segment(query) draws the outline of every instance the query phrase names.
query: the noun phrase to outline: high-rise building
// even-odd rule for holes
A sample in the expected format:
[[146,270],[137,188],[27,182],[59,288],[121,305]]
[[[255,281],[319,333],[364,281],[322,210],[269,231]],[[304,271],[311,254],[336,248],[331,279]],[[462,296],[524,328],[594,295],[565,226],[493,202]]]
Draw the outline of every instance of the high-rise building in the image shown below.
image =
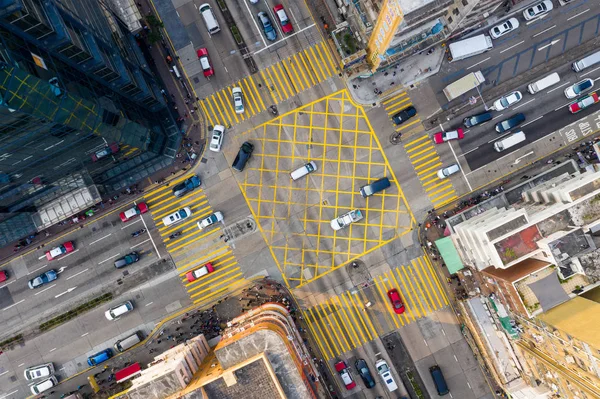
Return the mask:
[[170,115],[164,98],[140,47],[142,43],[131,31],[141,27],[132,6],[126,10],[107,0],[0,0],[0,246],[52,225],[98,203],[102,194],[127,187],[171,163],[180,140],[180,134]]

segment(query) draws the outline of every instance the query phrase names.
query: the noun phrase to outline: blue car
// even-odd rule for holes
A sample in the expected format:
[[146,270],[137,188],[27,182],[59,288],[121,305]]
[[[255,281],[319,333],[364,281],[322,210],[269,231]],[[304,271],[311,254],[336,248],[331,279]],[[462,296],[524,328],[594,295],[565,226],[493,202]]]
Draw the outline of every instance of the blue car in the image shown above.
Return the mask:
[[40,275],[30,280],[29,279],[28,285],[30,289],[34,289],[57,279],[58,275],[57,276],[57,271],[53,269],[51,269]]
[[173,187],[173,193],[176,197],[180,197],[193,190],[201,185],[201,181],[198,176],[194,175]]
[[259,12],[257,15],[258,19],[262,26],[266,37],[269,41],[275,41],[277,37],[277,34],[268,16],[265,12]]
[[89,366],[95,366],[109,359],[113,356],[112,350],[109,348],[104,350],[89,357],[88,358],[87,362]]

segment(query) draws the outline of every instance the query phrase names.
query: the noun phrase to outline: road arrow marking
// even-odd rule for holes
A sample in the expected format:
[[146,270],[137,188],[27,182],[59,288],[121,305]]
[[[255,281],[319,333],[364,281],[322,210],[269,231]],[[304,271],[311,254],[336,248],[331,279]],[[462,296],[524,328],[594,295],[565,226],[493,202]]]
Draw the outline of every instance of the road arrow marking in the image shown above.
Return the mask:
[[532,154],[534,154],[534,151],[531,151],[527,153],[520,157],[516,159],[514,163],[515,165],[519,163],[520,163],[521,159],[526,157]]
[[71,292],[77,288],[78,287],[74,287],[70,288],[66,291],[55,296],[55,298],[57,298],[61,296]]
[[539,48],[538,47],[538,51],[540,51],[559,42],[560,42],[561,39],[556,39],[558,40],[554,40],[548,44]]

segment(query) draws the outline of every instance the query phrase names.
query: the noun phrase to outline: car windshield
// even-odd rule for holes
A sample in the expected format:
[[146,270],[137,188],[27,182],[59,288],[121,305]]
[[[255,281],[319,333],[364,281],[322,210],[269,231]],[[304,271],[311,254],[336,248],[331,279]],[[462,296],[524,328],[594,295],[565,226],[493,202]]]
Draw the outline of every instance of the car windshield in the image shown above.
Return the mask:
[[183,218],[187,217],[187,212],[183,209],[182,209],[178,211],[180,217]]
[[389,369],[387,365],[388,364],[381,364],[378,368],[378,370],[382,373],[384,373],[388,371]]
[[500,102],[503,107],[508,107],[509,105],[508,99],[504,97],[500,99]]

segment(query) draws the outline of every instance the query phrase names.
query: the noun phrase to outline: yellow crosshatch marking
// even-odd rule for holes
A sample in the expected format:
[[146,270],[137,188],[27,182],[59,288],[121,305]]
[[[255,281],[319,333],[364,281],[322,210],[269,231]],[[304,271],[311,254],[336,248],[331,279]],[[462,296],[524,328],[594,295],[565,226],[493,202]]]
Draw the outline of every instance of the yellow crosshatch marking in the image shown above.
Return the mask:
[[[446,307],[449,303],[435,272],[427,259],[421,257],[413,260],[409,264],[397,267],[373,278],[373,283],[360,286],[352,290],[320,300],[318,304],[301,304],[307,309],[302,313],[306,321],[324,355],[328,360],[337,357],[374,339],[411,323],[434,312]],[[404,313],[396,315],[387,294],[391,288],[397,288],[405,308]],[[411,276],[411,281],[401,278],[402,275]],[[371,302],[370,306],[365,307],[365,302]]]
[[[268,105],[280,103],[339,73],[339,69],[331,57],[324,41],[319,43],[263,69],[257,74],[243,78],[237,82],[201,100],[200,105],[211,125],[219,124],[227,126],[232,126],[267,109]],[[231,91],[234,86],[242,89],[245,105],[245,113],[236,115],[233,109]]]
[[[402,192],[368,120],[363,108],[353,102],[345,89],[290,112],[235,138],[238,146],[244,141],[252,142],[255,148],[252,156],[243,173],[235,174],[242,191],[277,264],[290,287],[297,287],[314,280],[364,254],[373,251],[392,239],[409,232],[414,221]],[[333,231],[329,221],[354,209],[360,209],[364,218],[339,231]],[[391,188],[367,198],[360,196],[359,188],[385,176],[392,182]],[[290,179],[290,172],[310,161],[317,163],[316,171],[296,181]]]
[[412,164],[424,190],[435,208],[439,207],[458,198],[449,178],[441,179],[437,176],[437,171],[444,166],[439,157],[432,139],[426,134],[412,139],[404,144],[408,157]]

